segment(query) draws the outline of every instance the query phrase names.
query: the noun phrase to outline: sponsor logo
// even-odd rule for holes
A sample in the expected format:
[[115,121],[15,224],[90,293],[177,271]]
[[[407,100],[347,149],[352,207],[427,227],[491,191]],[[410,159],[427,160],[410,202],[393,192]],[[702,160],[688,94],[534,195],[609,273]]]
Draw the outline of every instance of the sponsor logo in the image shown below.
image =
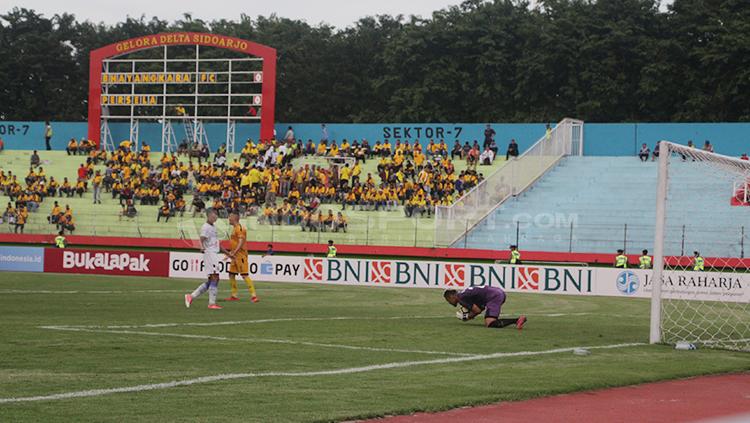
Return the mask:
[[638,275],[631,271],[623,271],[618,274],[616,281],[616,286],[618,290],[623,294],[628,295],[632,295],[636,293],[640,285],[640,281]]
[[[207,270],[202,253],[193,258],[183,259],[171,259],[171,269],[176,272],[196,273],[201,275],[207,272]],[[221,274],[228,272],[231,262],[225,260],[221,260],[216,263],[216,271]]]
[[7,254],[9,255],[0,254],[0,262],[5,263],[42,263],[42,255],[15,255]]
[[34,247],[30,248],[24,247],[0,247],[0,270],[13,271],[38,272],[42,272],[44,264],[44,249]]
[[536,267],[519,267],[517,274],[517,283],[516,285],[519,290],[539,290],[540,274],[540,269]]
[[[697,272],[665,272],[662,281],[662,285],[667,288],[704,288],[710,290],[716,290],[731,291],[736,290],[741,292],[743,289],[743,281],[744,279],[742,274],[718,273],[714,274]],[[650,287],[652,283],[652,278],[647,275],[644,287]]]
[[171,259],[171,270],[178,272],[203,272],[203,268],[204,266],[202,258],[196,257],[188,259]]
[[371,274],[370,280],[375,283],[391,283],[392,264],[388,261],[371,261]]
[[307,258],[304,261],[304,266],[303,277],[305,281],[322,281],[323,277],[323,259]]
[[168,276],[170,272],[170,264],[169,253],[163,252],[110,251],[98,250],[64,250],[47,247],[44,251],[44,272],[51,272],[95,274],[113,274],[151,276]]
[[101,252],[95,253],[85,252],[81,253],[72,251],[63,251],[62,264],[63,269],[77,269],[94,270],[98,269],[109,270],[126,270],[134,272],[150,272],[149,266],[150,260],[143,254],[132,255],[128,253],[111,253]]
[[462,287],[465,285],[466,266],[462,264],[446,264],[444,267],[445,272],[444,275],[443,282],[445,286],[449,286]]
[[[288,259],[280,258],[266,258],[264,259],[259,256],[248,256],[248,272],[255,277],[270,281],[289,281],[302,282],[303,258]],[[174,252],[170,254],[169,275],[173,277],[201,277],[205,275],[207,268],[202,254],[191,253]],[[217,263],[217,269],[221,279],[227,279],[231,261],[226,260],[222,260]]]

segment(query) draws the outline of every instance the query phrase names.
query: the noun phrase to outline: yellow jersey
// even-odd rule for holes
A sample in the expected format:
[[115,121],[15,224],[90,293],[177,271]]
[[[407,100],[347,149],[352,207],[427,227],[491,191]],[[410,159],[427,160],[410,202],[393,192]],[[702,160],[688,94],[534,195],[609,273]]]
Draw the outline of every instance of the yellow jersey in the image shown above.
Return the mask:
[[242,247],[237,251],[236,256],[247,256],[248,254],[246,243],[247,234],[246,229],[242,224],[238,224],[233,227],[232,233],[230,237],[230,251],[234,251],[242,242]]
[[349,180],[352,172],[350,168],[346,167],[344,167],[340,169],[340,179],[343,180]]

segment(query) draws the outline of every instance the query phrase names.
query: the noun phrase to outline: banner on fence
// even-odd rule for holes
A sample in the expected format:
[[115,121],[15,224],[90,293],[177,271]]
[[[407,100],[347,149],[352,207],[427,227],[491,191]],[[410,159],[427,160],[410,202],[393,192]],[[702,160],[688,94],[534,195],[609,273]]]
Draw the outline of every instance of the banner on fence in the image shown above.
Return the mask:
[[109,250],[71,249],[61,249],[47,248],[44,252],[44,272],[119,275],[163,277],[169,276],[169,252],[113,251]]
[[[651,271],[638,269],[618,269],[594,267],[554,266],[535,265],[531,266],[517,266],[502,264],[392,260],[349,259],[290,256],[264,256],[250,255],[249,275],[254,279],[263,281],[332,284],[339,285],[408,287],[413,288],[450,288],[461,289],[471,286],[498,286],[509,292],[530,292],[554,294],[586,295],[647,298],[651,296]],[[664,276],[664,297],[738,302],[750,301],[750,274],[713,272],[667,271]],[[169,276],[181,278],[205,278],[205,273],[201,253],[172,252],[169,261]],[[229,261],[223,261],[221,267],[220,277],[226,280]]]
[[[731,302],[750,302],[750,274],[746,273],[703,271],[664,271],[662,282],[662,297],[670,299],[699,300]],[[596,273],[598,284],[598,295],[617,296],[628,296],[646,298],[651,298],[653,283],[651,270],[599,268]]]
[[44,248],[30,247],[8,247],[2,246],[0,249],[0,271],[33,272],[42,272],[44,265]]

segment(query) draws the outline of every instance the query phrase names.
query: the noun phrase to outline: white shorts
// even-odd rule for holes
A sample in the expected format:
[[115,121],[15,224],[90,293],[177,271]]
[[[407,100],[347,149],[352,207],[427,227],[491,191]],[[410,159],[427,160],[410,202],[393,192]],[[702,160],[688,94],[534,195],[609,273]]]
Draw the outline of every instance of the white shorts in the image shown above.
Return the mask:
[[220,264],[219,253],[206,251],[203,256],[204,266],[207,275],[218,274],[220,270]]

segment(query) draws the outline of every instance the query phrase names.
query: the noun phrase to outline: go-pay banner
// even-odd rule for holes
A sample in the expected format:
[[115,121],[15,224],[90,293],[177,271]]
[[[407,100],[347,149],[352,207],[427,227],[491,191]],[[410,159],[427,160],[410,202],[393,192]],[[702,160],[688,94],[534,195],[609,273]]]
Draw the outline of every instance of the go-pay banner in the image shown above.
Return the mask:
[[[556,294],[638,297],[645,298],[650,297],[653,284],[650,270],[562,266],[516,266],[501,264],[392,260],[382,260],[250,255],[249,273],[251,277],[260,281],[419,288],[451,288],[460,289],[471,286],[483,285],[498,286],[509,292],[530,292]],[[663,281],[664,298],[675,298],[743,302],[750,301],[750,274],[733,273],[679,271],[665,271]],[[201,278],[206,277],[201,253],[172,252],[170,256],[170,277]],[[230,261],[223,261],[221,267],[221,278],[226,279]]]

